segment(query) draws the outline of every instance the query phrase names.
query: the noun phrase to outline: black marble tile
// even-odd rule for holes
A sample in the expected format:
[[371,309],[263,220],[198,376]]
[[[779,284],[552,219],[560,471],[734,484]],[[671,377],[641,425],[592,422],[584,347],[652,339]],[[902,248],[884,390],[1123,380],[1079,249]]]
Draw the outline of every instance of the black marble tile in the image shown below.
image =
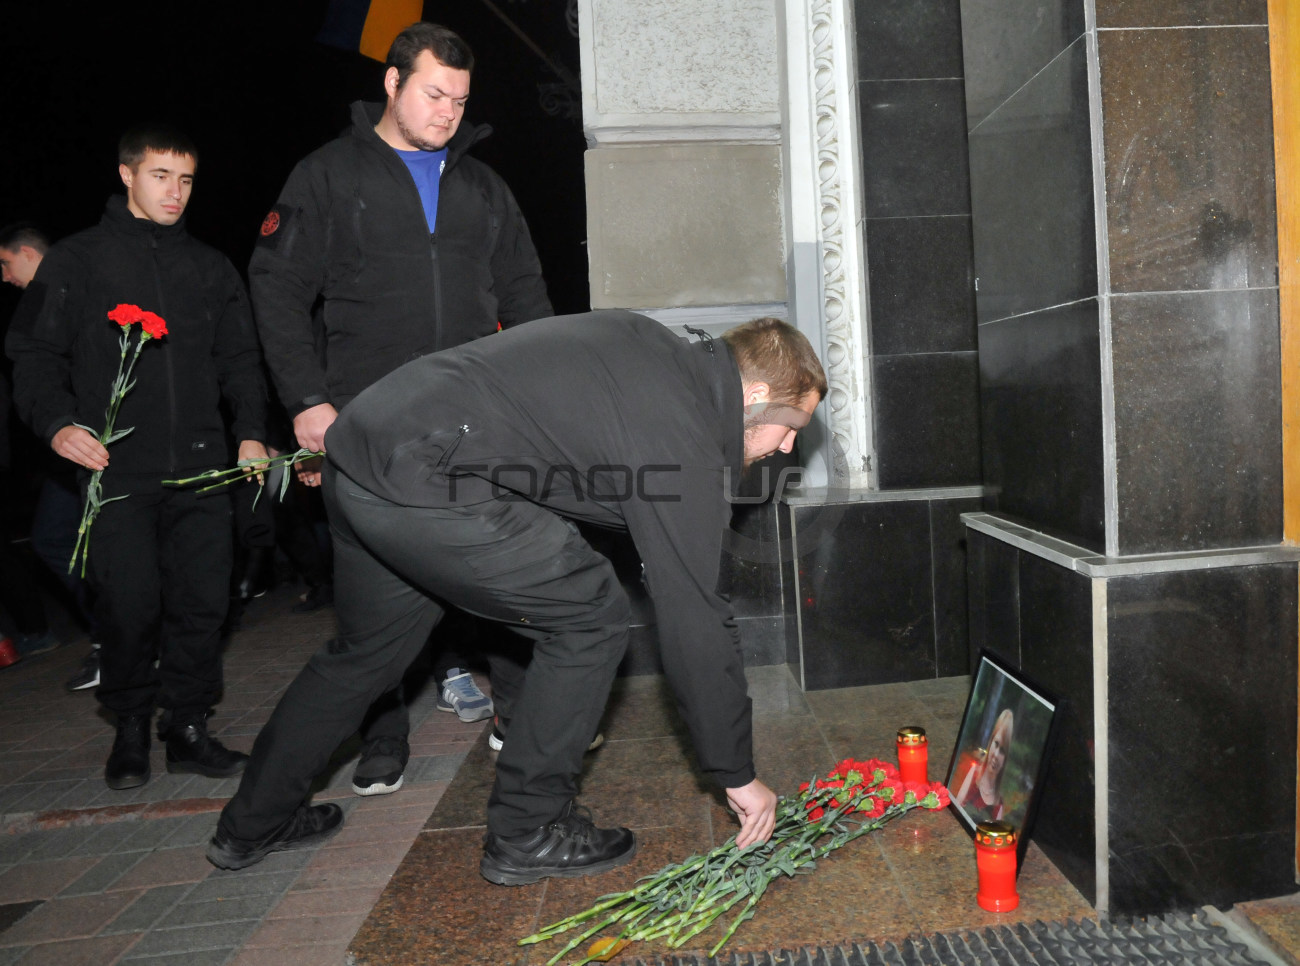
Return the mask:
[[1279,313],[1275,289],[1238,292],[1170,293],[1114,298],[1111,303],[1116,436],[1119,548],[1121,553],[1182,551],[1279,542],[1282,535],[1282,480]]
[[[770,498],[758,503],[762,496],[741,495],[742,502],[733,505],[732,519],[724,545],[718,587],[720,592],[730,597],[736,617],[772,617],[781,613],[781,574],[779,564],[780,545],[777,538],[775,508]],[[778,476],[778,469],[756,464],[751,474],[769,480]]]
[[969,351],[975,349],[975,325],[971,223],[968,216],[871,219],[866,222],[867,270],[869,278],[871,350],[876,356],[908,353]]
[[1058,700],[1059,731],[1040,792],[1037,821],[1030,836],[1089,901],[1096,901],[1095,757],[1092,580],[1030,553],[1021,553],[1019,579],[1021,672]]
[[1019,551],[1008,544],[975,530],[968,530],[968,582],[970,629],[970,652],[964,673],[972,673],[977,665],[979,651],[987,649],[1005,658],[1013,666],[1018,666],[1020,658],[1020,630]]
[[[804,685],[807,690],[893,682],[936,677],[931,575],[928,502],[922,500],[856,504],[833,508],[843,511],[836,526],[822,531],[814,548],[804,554],[804,540],[800,537],[799,577]],[[803,521],[815,526],[823,508],[795,506],[793,513],[797,538],[804,532]]]
[[1111,287],[1114,292],[1171,291],[1265,287],[1278,284],[1270,68],[1267,27],[1244,28],[1102,31],[1099,38]]
[[1094,211],[1092,151],[1088,101],[1086,47],[1081,39],[1043,70],[969,135],[970,174],[977,319],[982,323],[1095,296],[1098,291]]
[[1295,754],[1297,731],[1296,564],[1278,564],[1111,579],[1108,583],[1109,808],[1114,897],[1132,912],[1159,911],[1172,896],[1189,904],[1222,903],[1294,890]]
[[970,640],[968,615],[967,562],[967,529],[960,519],[960,513],[980,510],[980,499],[965,500],[933,500],[929,504],[935,623],[936,672],[941,678],[968,674]]
[[962,77],[960,3],[956,0],[855,0],[854,11],[856,25],[859,80],[936,78],[958,78]]
[[1083,0],[960,0],[968,123],[972,130],[1070,45],[1081,37],[1085,26]]
[[1266,24],[1268,20],[1268,0],[1096,0],[1096,21],[1099,28],[1126,28]]
[[970,200],[962,81],[954,80],[892,81],[867,81],[859,84],[862,147],[867,217],[969,214]]
[[980,391],[984,483],[997,492],[990,502],[999,510],[1092,549],[1103,551],[1105,538],[1099,317],[1095,299],[984,325],[979,328]]
[[784,619],[779,616],[765,616],[763,617],[737,617],[737,625],[740,631],[743,663],[747,667],[755,667],[784,664],[787,646]]
[[981,481],[979,430],[979,390],[978,359],[974,352],[873,356],[872,370],[878,478],[882,489],[974,485]]

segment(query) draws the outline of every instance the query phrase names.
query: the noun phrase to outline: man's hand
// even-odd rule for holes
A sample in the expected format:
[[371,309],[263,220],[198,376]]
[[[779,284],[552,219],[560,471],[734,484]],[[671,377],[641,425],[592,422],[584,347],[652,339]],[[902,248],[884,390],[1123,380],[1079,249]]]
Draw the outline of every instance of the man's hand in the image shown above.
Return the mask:
[[[238,450],[238,458],[240,462],[251,460],[266,460],[270,457],[267,448],[262,442],[254,440],[244,440],[239,443]],[[264,474],[263,469],[252,466],[244,466],[244,473],[251,482],[254,476],[259,487],[264,485]]]
[[102,470],[107,467],[109,460],[108,450],[90,433],[76,425],[68,425],[59,430],[51,440],[51,448],[59,455],[92,471]]
[[751,844],[768,841],[774,829],[777,796],[759,780],[755,780],[744,786],[725,789],[729,805],[741,820],[741,828],[736,839],[737,848],[744,848]]
[[[324,403],[306,409],[294,417],[293,424],[296,437],[300,447],[317,452],[324,452],[324,434],[336,419],[338,414],[333,404]],[[309,486],[320,486],[321,476],[319,460],[309,460],[297,465],[296,474],[299,481]]]

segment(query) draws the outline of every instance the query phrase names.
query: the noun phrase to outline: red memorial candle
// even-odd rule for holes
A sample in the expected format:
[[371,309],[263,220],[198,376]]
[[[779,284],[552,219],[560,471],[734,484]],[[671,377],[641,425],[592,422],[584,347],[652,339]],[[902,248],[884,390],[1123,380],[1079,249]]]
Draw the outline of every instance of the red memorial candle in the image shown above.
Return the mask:
[[917,727],[904,727],[897,731],[897,753],[900,775],[902,782],[928,782],[928,741],[924,729]]
[[1007,912],[1015,909],[1020,904],[1016,888],[1017,856],[1017,833],[1011,825],[997,821],[978,823],[975,834],[978,881],[977,903],[981,908],[995,912]]

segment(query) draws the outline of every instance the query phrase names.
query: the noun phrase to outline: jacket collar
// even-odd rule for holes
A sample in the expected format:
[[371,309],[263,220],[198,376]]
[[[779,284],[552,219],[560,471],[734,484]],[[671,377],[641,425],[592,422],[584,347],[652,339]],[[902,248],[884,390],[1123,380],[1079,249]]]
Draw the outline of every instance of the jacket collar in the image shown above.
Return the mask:
[[[351,106],[352,133],[366,142],[391,152],[392,148],[373,130],[383,115],[384,103],[356,101]],[[447,146],[448,150],[447,167],[451,167],[474,145],[492,134],[492,129],[489,124],[477,125],[463,120]]]
[[726,342],[709,336],[704,331],[687,326],[687,331],[699,339],[690,345],[699,355],[707,360],[701,368],[711,395],[711,401],[721,420],[723,456],[731,470],[730,477],[732,496],[736,495],[744,467],[743,385],[735,358]]
[[135,217],[128,208],[125,195],[112,195],[106,203],[101,223],[112,231],[133,238],[150,241],[159,244],[171,244],[181,240],[187,236],[184,213],[174,225],[162,225],[149,220]]

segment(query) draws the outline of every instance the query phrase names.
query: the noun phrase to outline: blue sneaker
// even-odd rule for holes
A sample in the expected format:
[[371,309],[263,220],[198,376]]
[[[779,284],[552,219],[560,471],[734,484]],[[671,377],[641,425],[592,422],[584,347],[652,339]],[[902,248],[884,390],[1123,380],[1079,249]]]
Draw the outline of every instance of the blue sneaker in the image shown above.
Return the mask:
[[469,672],[456,668],[450,668],[447,677],[443,682],[437,705],[438,710],[456,713],[459,719],[465,722],[479,721],[492,716],[494,709],[491,699],[479,689]]

